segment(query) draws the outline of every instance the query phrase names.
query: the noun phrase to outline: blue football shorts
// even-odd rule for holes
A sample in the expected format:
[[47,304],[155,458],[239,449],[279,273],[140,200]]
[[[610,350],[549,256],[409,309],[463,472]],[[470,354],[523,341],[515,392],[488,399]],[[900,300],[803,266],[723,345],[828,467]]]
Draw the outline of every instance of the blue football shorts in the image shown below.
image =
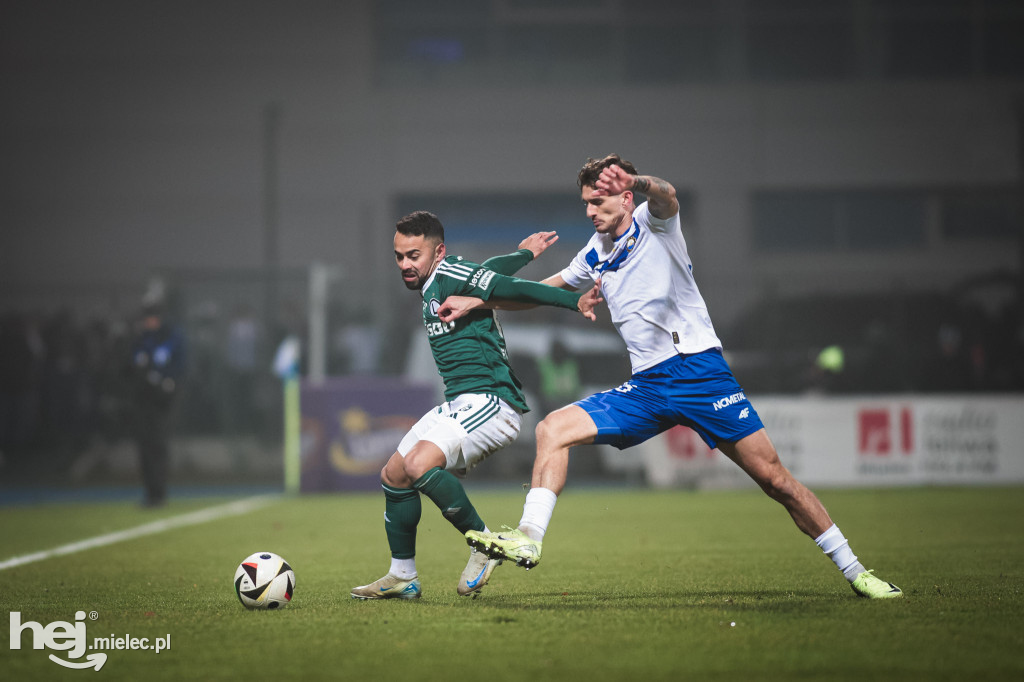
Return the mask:
[[676,425],[683,425],[695,430],[710,448],[715,448],[719,442],[735,442],[763,428],[761,420],[736,380],[719,350],[714,349],[690,355],[678,355],[632,376],[630,380],[615,388],[595,394],[574,403],[586,411],[597,425],[598,432],[594,442],[623,449],[639,444]]

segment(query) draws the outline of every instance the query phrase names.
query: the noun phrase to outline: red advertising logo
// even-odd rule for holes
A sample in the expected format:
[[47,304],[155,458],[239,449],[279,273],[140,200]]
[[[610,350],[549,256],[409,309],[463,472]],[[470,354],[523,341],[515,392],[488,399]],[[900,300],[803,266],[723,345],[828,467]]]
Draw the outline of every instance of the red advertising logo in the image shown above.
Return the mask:
[[706,459],[714,459],[714,451],[707,447],[698,434],[691,429],[680,425],[669,429],[665,434],[670,454],[673,458],[688,460],[695,460],[701,455]]
[[913,419],[909,406],[897,409],[883,408],[860,410],[858,422],[858,447],[860,454],[885,457],[894,453],[897,448],[903,455],[910,455],[913,450]]

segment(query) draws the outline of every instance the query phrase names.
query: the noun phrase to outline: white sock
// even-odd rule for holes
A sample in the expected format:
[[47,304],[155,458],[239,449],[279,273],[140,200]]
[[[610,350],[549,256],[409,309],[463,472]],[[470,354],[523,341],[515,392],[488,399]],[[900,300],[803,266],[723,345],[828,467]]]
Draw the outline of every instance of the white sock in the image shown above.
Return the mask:
[[849,582],[853,582],[861,572],[865,570],[850,547],[848,541],[835,524],[834,524],[814,541],[829,558],[833,561]]
[[521,530],[534,540],[542,540],[550,522],[557,499],[557,494],[547,488],[532,488],[527,495],[523,513],[519,526]]
[[403,580],[410,580],[418,575],[414,558],[404,559],[397,559],[392,557],[389,573]]

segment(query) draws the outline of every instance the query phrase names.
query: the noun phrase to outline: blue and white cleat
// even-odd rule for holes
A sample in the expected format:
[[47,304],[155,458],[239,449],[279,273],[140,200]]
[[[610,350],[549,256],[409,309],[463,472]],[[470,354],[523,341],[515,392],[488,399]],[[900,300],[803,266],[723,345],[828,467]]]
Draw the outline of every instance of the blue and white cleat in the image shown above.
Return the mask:
[[421,597],[421,586],[417,577],[406,581],[389,573],[370,584],[353,588],[351,592],[351,598],[363,600],[395,598],[402,599],[415,599]]
[[462,573],[456,590],[460,596],[475,596],[488,582],[494,568],[502,563],[500,559],[492,559],[483,553],[473,549],[467,565]]

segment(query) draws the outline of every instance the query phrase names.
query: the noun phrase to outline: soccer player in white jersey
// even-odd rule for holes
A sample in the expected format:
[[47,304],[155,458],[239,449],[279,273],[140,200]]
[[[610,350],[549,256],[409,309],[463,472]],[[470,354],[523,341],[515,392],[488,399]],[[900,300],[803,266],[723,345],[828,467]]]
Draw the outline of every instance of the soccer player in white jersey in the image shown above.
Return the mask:
[[[632,378],[618,387],[586,398],[549,414],[536,428],[537,447],[531,485],[518,528],[504,532],[467,532],[468,543],[493,558],[509,559],[528,569],[540,562],[542,542],[560,492],[566,483],[570,448],[581,444],[604,443],[623,449],[642,442],[680,423],[694,429],[711,448],[716,447],[745,471],[773,499],[784,505],[799,529],[810,537],[833,561],[858,595],[871,598],[900,597],[903,591],[866,571],[818,498],[784,467],[758,416],[722,356],[721,346],[694,278],[681,227],[675,189],[661,178],[638,174],[633,165],[614,154],[599,160],[589,159],[578,174],[578,186],[596,233],[566,268],[543,283],[572,290],[591,282],[599,282],[613,321],[626,344],[631,360]],[[441,320],[455,319],[473,308],[495,306],[477,299],[453,298],[441,305]],[[645,194],[648,200],[637,207],[634,193]]]

